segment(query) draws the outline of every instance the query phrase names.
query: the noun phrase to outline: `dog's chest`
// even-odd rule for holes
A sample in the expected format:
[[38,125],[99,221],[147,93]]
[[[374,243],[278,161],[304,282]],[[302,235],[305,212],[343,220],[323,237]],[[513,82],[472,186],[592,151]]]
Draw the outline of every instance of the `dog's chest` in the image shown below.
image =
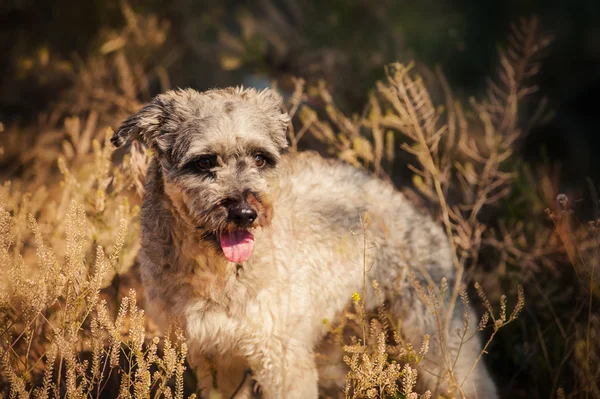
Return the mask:
[[186,314],[187,335],[201,346],[204,352],[215,354],[227,354],[234,353],[241,356],[249,356],[259,347],[265,347],[276,341],[285,334],[281,309],[276,309],[281,305],[274,302],[272,296],[265,292],[261,292],[254,298],[247,298],[244,302],[233,301],[226,305],[213,303],[205,304],[202,310],[191,304]]

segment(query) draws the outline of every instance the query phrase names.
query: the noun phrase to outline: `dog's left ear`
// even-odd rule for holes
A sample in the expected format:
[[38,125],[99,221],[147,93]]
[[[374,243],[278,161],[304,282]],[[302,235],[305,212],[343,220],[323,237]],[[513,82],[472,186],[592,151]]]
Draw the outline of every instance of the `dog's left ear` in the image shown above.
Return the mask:
[[284,149],[288,147],[287,138],[287,129],[291,118],[287,113],[282,111],[282,98],[277,92],[271,89],[266,89],[258,93],[258,97],[261,103],[265,104],[269,111],[268,114],[271,120],[271,124],[274,128],[271,133],[271,137],[274,142],[280,149]]
[[150,147],[163,152],[166,143],[161,143],[160,139],[162,126],[165,122],[166,116],[165,102],[160,94],[148,104],[135,114],[126,119],[110,140],[115,147],[119,147],[128,142],[139,138]]
[[287,112],[281,112],[279,116],[278,115],[278,120],[280,128],[280,133],[278,136],[279,140],[277,140],[279,145],[282,150],[288,147],[287,132],[289,123],[291,118]]

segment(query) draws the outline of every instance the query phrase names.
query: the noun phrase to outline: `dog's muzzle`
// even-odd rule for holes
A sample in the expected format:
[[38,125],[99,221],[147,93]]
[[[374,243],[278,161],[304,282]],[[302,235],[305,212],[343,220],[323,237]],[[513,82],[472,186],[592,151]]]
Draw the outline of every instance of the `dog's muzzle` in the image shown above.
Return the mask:
[[258,215],[256,210],[251,206],[247,203],[243,202],[242,203],[232,204],[228,209],[228,218],[230,222],[241,228],[246,228],[252,225],[256,219]]

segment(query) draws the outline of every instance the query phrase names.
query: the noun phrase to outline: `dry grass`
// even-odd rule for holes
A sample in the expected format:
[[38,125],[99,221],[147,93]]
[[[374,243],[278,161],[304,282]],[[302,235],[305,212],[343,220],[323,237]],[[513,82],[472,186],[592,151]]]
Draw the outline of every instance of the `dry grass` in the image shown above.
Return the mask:
[[[400,321],[390,319],[381,297],[378,311],[369,315],[362,306],[367,284],[378,284],[364,280],[364,292],[355,294],[341,323],[331,326],[331,345],[343,345],[348,371],[345,390],[337,395],[350,398],[429,398],[430,392],[417,393],[419,379],[415,367],[424,357],[432,338],[443,348],[446,334],[458,334],[465,343],[469,325],[475,325],[486,343],[478,362],[489,356],[494,359],[494,345],[512,334],[522,346],[533,345],[541,351],[503,354],[505,362],[525,355],[529,365],[541,364],[540,371],[531,372],[532,391],[550,379],[553,386],[545,391],[552,397],[600,397],[599,314],[595,307],[600,290],[597,270],[600,220],[580,223],[570,199],[557,193],[550,174],[531,175],[518,158],[517,143],[544,110],[524,113],[522,105],[537,89],[528,83],[539,68],[539,56],[551,40],[540,32],[537,19],[517,23],[502,54],[497,78],[489,81],[486,96],[465,106],[455,99],[441,71],[435,73],[445,98],[442,105],[435,104],[422,78],[408,65],[388,65],[386,81],[378,83],[361,115],[348,116],[340,111],[324,85],[307,89],[299,78],[285,106],[294,119],[289,131],[292,152],[307,139],[322,143],[329,153],[388,180],[400,155],[410,158],[414,187],[446,229],[452,247],[458,283],[423,286],[412,284],[437,321],[437,332],[423,338],[422,348],[413,348],[398,335]],[[169,85],[164,68],[149,64],[147,53],[161,47],[167,28],[155,18],[139,16],[124,4],[123,10],[127,23],[123,31],[103,34],[99,54],[71,68],[73,86],[34,127],[7,126],[0,155],[16,164],[0,192],[0,397],[182,397],[191,393],[185,371],[186,345],[176,327],[161,340],[155,337],[134,290],[115,298],[114,282],[132,266],[138,247],[137,216],[143,188],[143,178],[150,154],[136,143],[124,154],[114,154],[107,140],[110,129],[149,97],[148,78],[159,79],[164,89]],[[472,321],[466,313],[462,331],[448,331],[449,317],[458,300],[481,311],[482,318]],[[463,381],[457,381],[452,370],[456,360],[445,353],[443,379],[460,394]],[[574,295],[567,301],[550,297],[565,281],[572,271]],[[361,221],[365,252],[368,247],[368,214]],[[531,315],[540,309],[548,316],[547,326]],[[307,98],[317,98],[324,106],[314,110],[307,105]],[[25,149],[22,137],[36,137],[35,145]],[[562,340],[559,349],[551,348],[545,337]],[[476,305],[469,302],[467,289],[479,298]],[[546,214],[553,225],[544,224],[543,210],[552,203]],[[520,324],[521,335],[510,325]]]

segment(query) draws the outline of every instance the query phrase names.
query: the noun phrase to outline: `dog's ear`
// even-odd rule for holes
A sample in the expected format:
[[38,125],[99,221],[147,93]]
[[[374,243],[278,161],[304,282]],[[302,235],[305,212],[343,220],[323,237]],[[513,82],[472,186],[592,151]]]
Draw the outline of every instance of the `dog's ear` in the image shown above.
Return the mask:
[[159,138],[162,126],[166,118],[166,104],[162,95],[158,95],[148,104],[135,114],[126,119],[110,140],[115,147],[119,147],[130,141],[132,141],[138,138],[144,142],[150,147],[155,149],[162,150]]
[[258,94],[258,97],[261,103],[265,104],[271,112],[268,113],[271,124],[274,128],[271,134],[271,138],[280,149],[284,149],[288,147],[287,138],[287,129],[291,118],[287,113],[282,111],[282,98],[277,92],[271,89],[265,89]]
[[282,150],[288,147],[287,135],[287,131],[291,118],[287,112],[280,111],[281,113],[277,116],[277,121],[279,125],[279,134],[276,134],[276,141]]

